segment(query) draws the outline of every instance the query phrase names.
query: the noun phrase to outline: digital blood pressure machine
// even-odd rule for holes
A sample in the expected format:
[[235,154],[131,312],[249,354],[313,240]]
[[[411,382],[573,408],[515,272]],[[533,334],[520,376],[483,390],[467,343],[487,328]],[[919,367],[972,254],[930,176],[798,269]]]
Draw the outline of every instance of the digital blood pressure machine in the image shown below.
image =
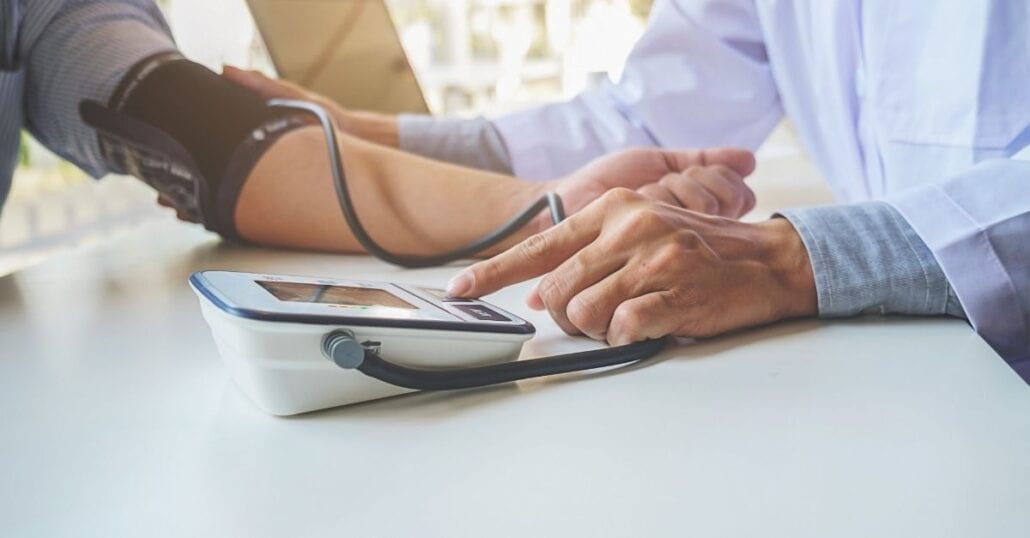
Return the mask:
[[443,290],[417,286],[347,280],[215,271],[193,273],[189,281],[200,298],[203,315],[211,328],[216,344],[234,380],[258,407],[274,415],[290,415],[415,391],[469,388],[638,361],[655,354],[662,341],[650,341],[626,346],[516,362],[523,343],[536,332],[531,324],[503,310],[482,301],[447,297]]
[[[663,347],[664,340],[651,340],[612,348],[517,361],[522,345],[535,331],[531,324],[480,300],[448,297],[442,290],[416,286],[321,278],[295,277],[206,270],[192,275],[189,281],[200,298],[203,314],[210,326],[219,350],[238,385],[262,409],[275,415],[290,415],[395,395],[416,390],[449,390],[486,386],[537,377],[600,368],[639,361],[651,357]],[[332,120],[320,106],[303,101],[273,100],[268,105],[314,115],[324,132],[333,180],[340,208],[352,234],[369,254],[403,267],[428,267],[468,258],[508,237],[547,207],[555,224],[565,218],[559,196],[549,193],[496,230],[461,248],[434,256],[399,255],[385,250],[364,230],[350,197]]]

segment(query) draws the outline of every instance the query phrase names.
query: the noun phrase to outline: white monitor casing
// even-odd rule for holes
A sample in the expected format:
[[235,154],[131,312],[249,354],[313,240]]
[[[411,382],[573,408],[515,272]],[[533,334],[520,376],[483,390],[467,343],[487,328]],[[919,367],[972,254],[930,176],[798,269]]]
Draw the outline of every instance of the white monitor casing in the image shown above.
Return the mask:
[[291,415],[393,396],[414,391],[375,380],[356,370],[343,370],[322,354],[322,342],[326,335],[336,330],[345,329],[353,332],[359,342],[380,342],[379,354],[388,361],[407,366],[423,368],[445,368],[479,366],[511,361],[517,358],[524,342],[533,337],[532,325],[523,322],[528,329],[521,333],[451,330],[379,326],[364,320],[360,325],[341,323],[302,323],[249,318],[200,289],[195,276],[190,283],[200,299],[202,313],[210,328],[219,352],[235,383],[263,411],[275,415]]

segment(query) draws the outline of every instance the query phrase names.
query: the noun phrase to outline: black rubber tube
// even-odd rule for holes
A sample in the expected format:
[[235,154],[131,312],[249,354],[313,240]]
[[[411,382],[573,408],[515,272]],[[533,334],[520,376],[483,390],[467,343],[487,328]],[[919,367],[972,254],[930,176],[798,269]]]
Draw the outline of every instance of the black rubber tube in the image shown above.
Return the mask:
[[370,236],[358,217],[346,183],[346,177],[339,150],[333,121],[326,111],[319,105],[304,101],[275,99],[268,102],[269,106],[278,107],[309,113],[317,118],[323,130],[330,161],[330,167],[337,198],[343,215],[351,231],[357,240],[368,253],[386,262],[408,268],[419,268],[443,265],[456,261],[470,258],[486,249],[499,243],[523,227],[545,208],[549,208],[553,222],[561,222],[565,217],[563,205],[559,196],[554,193],[546,194],[502,226],[479,239],[457,249],[435,255],[421,256],[395,254],[383,248]]
[[594,369],[641,361],[656,355],[665,345],[667,339],[655,339],[621,346],[478,367],[443,369],[425,369],[403,366],[387,361],[372,351],[365,350],[364,359],[357,369],[366,375],[393,385],[418,390],[435,391],[465,389],[512,382],[532,378]]

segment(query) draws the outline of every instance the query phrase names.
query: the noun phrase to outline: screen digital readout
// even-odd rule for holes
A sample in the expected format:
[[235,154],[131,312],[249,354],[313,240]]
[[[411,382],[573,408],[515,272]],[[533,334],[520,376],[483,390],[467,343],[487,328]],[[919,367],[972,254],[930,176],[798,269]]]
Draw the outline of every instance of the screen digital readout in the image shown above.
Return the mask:
[[257,280],[256,283],[280,301],[326,304],[330,305],[356,307],[384,307],[416,310],[417,307],[407,302],[388,291],[382,289],[292,282],[270,281]]

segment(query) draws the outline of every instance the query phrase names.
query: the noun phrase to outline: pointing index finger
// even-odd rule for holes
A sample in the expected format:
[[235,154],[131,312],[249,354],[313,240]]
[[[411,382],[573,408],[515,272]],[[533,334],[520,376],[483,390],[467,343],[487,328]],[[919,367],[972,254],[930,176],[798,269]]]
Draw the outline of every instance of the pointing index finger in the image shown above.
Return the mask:
[[558,225],[528,238],[510,249],[491,258],[472,265],[451,279],[447,288],[448,295],[459,297],[479,297],[487,295],[507,286],[539,276],[552,270],[595,239],[600,230],[599,219],[592,216],[601,212],[584,210]]

